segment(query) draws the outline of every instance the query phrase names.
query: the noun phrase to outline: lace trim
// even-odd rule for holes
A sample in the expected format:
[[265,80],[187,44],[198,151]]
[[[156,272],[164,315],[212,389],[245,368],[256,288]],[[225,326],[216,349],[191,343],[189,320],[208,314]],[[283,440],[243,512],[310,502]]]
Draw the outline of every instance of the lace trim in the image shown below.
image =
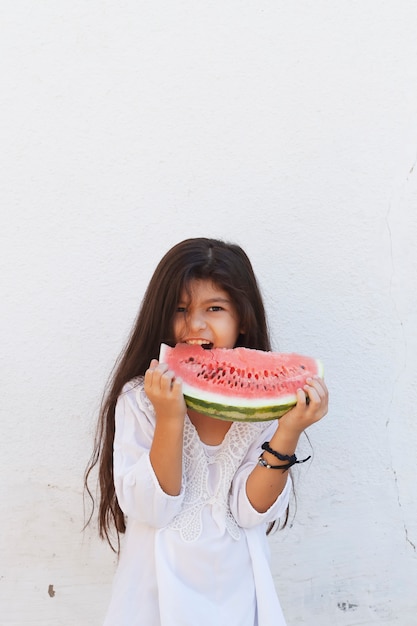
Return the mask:
[[[187,416],[184,430],[183,469],[186,481],[186,487],[182,510],[168,526],[179,531],[183,540],[189,542],[197,540],[202,532],[202,509],[209,504],[215,511],[216,520],[224,525],[231,536],[237,540],[240,536],[240,529],[230,510],[229,503],[230,487],[232,480],[244,457],[249,446],[266,426],[262,424],[233,424],[227,433],[219,450],[211,456],[206,452],[192,423]],[[216,484],[214,493],[210,493],[209,484],[209,465],[216,463],[219,468],[219,479]]]
[[[240,536],[240,529],[230,510],[229,503],[230,487],[234,476],[251,444],[268,425],[264,423],[233,423],[218,450],[210,454],[205,449],[194,426],[187,415],[185,419],[183,445],[183,472],[185,487],[185,493],[181,511],[171,522],[168,527],[178,531],[184,541],[191,542],[196,540],[200,537],[202,530],[202,511],[205,506],[210,505],[216,508],[216,521],[224,523],[225,527],[231,536],[237,540]],[[142,409],[154,418],[154,409],[143,388],[143,381],[139,381],[139,386],[137,397]],[[215,463],[219,465],[219,479],[216,484],[214,493],[210,493],[209,480],[209,465]]]

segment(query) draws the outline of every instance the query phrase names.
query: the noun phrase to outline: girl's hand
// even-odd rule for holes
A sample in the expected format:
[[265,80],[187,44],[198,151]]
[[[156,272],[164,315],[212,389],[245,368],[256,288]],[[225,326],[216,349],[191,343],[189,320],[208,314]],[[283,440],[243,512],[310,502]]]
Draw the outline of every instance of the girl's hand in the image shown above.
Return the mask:
[[328,391],[323,379],[315,375],[313,378],[309,378],[303,388],[297,391],[297,402],[296,406],[282,417],[279,421],[280,430],[282,434],[284,430],[299,436],[306,428],[315,423],[325,416],[328,410]]
[[148,370],[145,372],[144,383],[144,388],[147,395],[155,409],[157,420],[172,420],[177,419],[183,421],[186,414],[186,406],[182,390],[182,380],[176,377],[166,364],[160,363],[155,359],[153,359]]

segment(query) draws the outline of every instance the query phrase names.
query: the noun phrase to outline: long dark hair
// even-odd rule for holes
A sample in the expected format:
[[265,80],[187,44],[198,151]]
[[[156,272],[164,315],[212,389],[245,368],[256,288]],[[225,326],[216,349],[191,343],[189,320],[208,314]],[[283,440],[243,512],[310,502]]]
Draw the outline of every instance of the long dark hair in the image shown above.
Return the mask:
[[84,484],[93,504],[93,509],[87,523],[91,521],[94,511],[94,500],[88,485],[88,480],[94,467],[98,465],[98,478],[99,496],[98,519],[100,537],[105,538],[114,550],[111,534],[115,529],[119,548],[119,533],[125,533],[125,519],[116,497],[113,476],[113,443],[115,432],[115,405],[124,385],[135,377],[143,375],[148,368],[151,360],[158,357],[161,342],[174,344],[173,320],[182,289],[187,287],[193,279],[208,279],[228,293],[234,304],[239,317],[239,325],[245,332],[238,337],[236,345],[263,350],[270,350],[270,340],[264,307],[258,284],[250,260],[240,246],[219,240],[206,238],[192,238],[179,243],[166,253],[156,268],[145,294],[132,332],[116,363],[104,396],[99,416],[92,456],[86,470]]

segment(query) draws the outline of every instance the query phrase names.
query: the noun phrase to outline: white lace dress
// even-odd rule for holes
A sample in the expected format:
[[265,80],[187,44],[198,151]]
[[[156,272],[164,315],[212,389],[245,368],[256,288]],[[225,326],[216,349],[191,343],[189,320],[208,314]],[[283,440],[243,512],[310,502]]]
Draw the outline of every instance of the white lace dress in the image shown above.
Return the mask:
[[116,406],[116,431],[114,445],[114,476],[118,501],[127,518],[127,528],[113,585],[112,595],[104,626],[281,626],[286,626],[269,568],[269,553],[265,532],[267,523],[284,515],[291,487],[289,479],[283,493],[266,513],[260,514],[251,505],[246,495],[245,484],[248,475],[256,464],[262,442],[270,439],[276,428],[276,422],[248,423],[233,423],[220,446],[203,445],[189,417],[185,419],[182,488],[179,496],[168,496],[160,487],[149,460],[149,453],[155,425],[154,411],[143,389],[142,379],[126,384]]

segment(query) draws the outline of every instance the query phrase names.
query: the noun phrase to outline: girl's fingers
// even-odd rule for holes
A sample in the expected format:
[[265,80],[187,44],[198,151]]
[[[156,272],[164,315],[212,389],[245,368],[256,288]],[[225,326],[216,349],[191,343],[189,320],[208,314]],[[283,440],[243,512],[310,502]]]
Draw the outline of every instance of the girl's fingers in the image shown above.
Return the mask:
[[309,405],[313,403],[317,404],[321,402],[321,398],[320,395],[315,387],[311,385],[307,384],[304,386],[304,390],[308,397],[309,401],[308,403]]
[[321,416],[326,415],[328,408],[328,393],[327,388],[323,380],[318,377],[316,377],[307,380],[307,384],[303,387],[309,399],[309,406],[313,409],[314,413],[318,411]]
[[307,403],[307,397],[305,392],[302,388],[298,388],[296,393],[297,399],[297,406],[305,406]]
[[174,379],[175,379],[174,374],[171,370],[166,370],[168,371],[163,372],[160,379],[160,384],[161,390],[165,392],[169,392],[172,388],[172,386]]
[[314,378],[307,379],[307,386],[310,388],[316,389],[315,390],[321,399],[323,399],[327,397],[328,393],[327,388],[323,380],[324,379],[322,379],[318,377],[314,377]]
[[297,397],[297,406],[305,405],[309,405],[311,403],[319,403],[323,401],[327,401],[328,391],[327,393],[327,388],[323,380],[319,378],[309,378],[303,388],[299,388],[296,393]]
[[176,378],[175,377],[172,383],[172,387],[175,388],[181,388],[182,386],[182,379],[179,377]]
[[167,365],[163,363],[159,363],[155,358],[150,362],[150,366],[145,373],[145,383],[149,391],[151,387],[156,392],[162,392],[164,395],[170,392],[174,389],[180,389],[183,380],[175,378],[175,375],[173,371],[169,369]]
[[328,392],[327,387],[324,380],[318,376],[313,378],[313,384],[316,388],[322,397],[328,395]]
[[150,381],[151,382],[153,373],[158,365],[158,361],[156,359],[152,359],[150,363],[149,367],[145,372],[145,381],[146,379]]
[[161,378],[168,369],[167,365],[159,363],[156,359],[153,359],[150,364],[150,366],[145,373],[145,382],[148,386],[161,387]]
[[153,370],[149,368],[149,369],[145,371],[144,380],[145,386],[149,386],[152,385],[153,377]]

